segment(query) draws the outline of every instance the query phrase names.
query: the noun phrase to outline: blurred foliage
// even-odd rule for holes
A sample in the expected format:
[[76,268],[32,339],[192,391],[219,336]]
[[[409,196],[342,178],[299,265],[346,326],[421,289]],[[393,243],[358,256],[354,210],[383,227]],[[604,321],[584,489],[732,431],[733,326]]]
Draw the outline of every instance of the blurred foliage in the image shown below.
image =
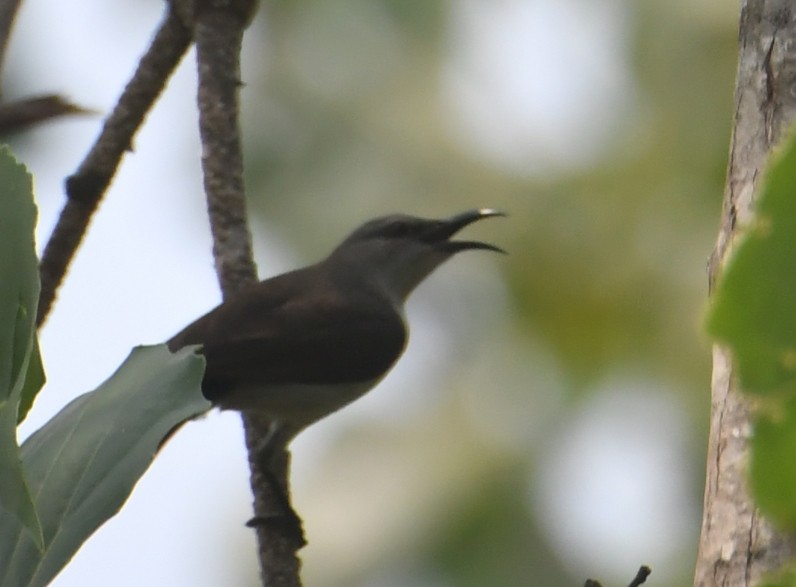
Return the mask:
[[695,321],[705,294],[705,263],[711,247],[720,204],[730,126],[735,55],[734,22],[695,22],[662,2],[633,7],[634,40],[628,45],[642,112],[617,132],[613,145],[608,145],[599,165],[555,177],[521,178],[490,167],[462,150],[449,135],[439,92],[440,48],[444,25],[438,3],[410,3],[423,8],[414,18],[408,6],[396,11],[394,2],[349,1],[329,3],[298,2],[273,4],[268,12],[263,81],[248,105],[249,185],[267,218],[279,219],[277,230],[300,249],[317,249],[313,234],[340,235],[358,219],[396,208],[434,215],[476,204],[507,207],[514,220],[504,230],[511,233],[508,275],[518,313],[531,331],[543,334],[582,384],[622,361],[639,362],[682,383],[695,382],[706,373],[706,347],[695,334]]
[[[716,0],[274,0],[261,3],[261,13],[247,36],[242,94],[247,182],[255,220],[311,261],[363,219],[397,210],[431,217],[482,205],[510,212],[510,219],[473,228],[472,233],[510,250],[508,258],[474,260],[457,276],[458,290],[429,299],[447,330],[453,331],[459,364],[440,361],[450,391],[429,390],[421,414],[409,415],[399,433],[391,426],[375,426],[340,439],[333,454],[322,461],[309,488],[297,487],[300,508],[311,499],[341,513],[328,530],[315,526],[311,506],[306,516],[310,545],[305,553],[306,584],[322,587],[581,585],[587,576],[601,576],[605,585],[624,583],[641,564],[652,564],[655,586],[663,587],[690,583],[700,522],[698,517],[675,539],[678,557],[657,568],[653,560],[626,561],[613,578],[602,569],[584,568],[582,557],[572,555],[549,535],[549,527],[538,519],[542,508],[534,504],[540,451],[560,442],[575,413],[591,396],[624,377],[675,395],[692,427],[685,442],[693,450],[682,462],[664,464],[692,480],[687,511],[701,511],[709,407],[709,344],[698,331],[707,294],[706,263],[718,228],[733,105],[738,6]],[[599,149],[567,163],[548,157],[547,139],[541,129],[526,169],[482,155],[489,146],[470,136],[448,84],[463,12],[529,8],[559,45],[536,50],[543,54],[529,56],[525,45],[504,47],[516,60],[545,66],[513,71],[542,90],[558,78],[604,77],[590,68],[588,31],[609,34],[608,44],[618,48],[609,63],[623,80],[602,109],[588,107],[599,98],[589,93],[564,97],[590,114],[569,148],[581,153],[577,140],[594,145],[592,126],[600,123],[611,131],[600,135]],[[369,545],[322,567],[313,548],[330,551],[370,524]],[[570,70],[557,59],[563,49],[583,47],[584,59]],[[489,69],[491,56],[475,53],[476,66]],[[490,77],[474,79],[480,90],[489,90]],[[390,491],[371,491],[370,483],[390,484]],[[425,506],[404,507],[410,496]],[[372,516],[368,501],[382,499]],[[458,277],[478,273],[462,286]]]
[[796,317],[792,311],[796,303],[796,276],[793,271],[793,261],[796,250],[796,160],[796,140],[792,138],[771,160],[756,202],[756,214],[754,224],[743,227],[742,238],[720,280],[708,319],[709,332],[732,348],[741,385],[746,393],[773,393],[796,382],[796,365],[793,354],[796,343]]
[[763,413],[755,423],[755,434],[753,438],[750,467],[750,484],[761,511],[779,527],[792,532],[796,526],[796,508],[793,497],[796,486],[796,477],[792,465],[796,451],[796,400],[792,384],[789,393],[770,403],[774,404],[768,407],[769,414]]
[[[477,156],[456,137],[455,118],[440,88],[454,3],[341,0],[334,2],[276,2],[265,5],[264,39],[244,103],[247,135],[248,186],[264,222],[309,258],[361,219],[395,209],[433,216],[473,206],[501,207],[512,214],[495,240],[512,253],[501,266],[510,295],[506,323],[553,356],[565,378],[561,390],[573,400],[610,374],[625,369],[675,390],[701,427],[695,434],[693,462],[687,466],[701,475],[709,400],[709,352],[696,326],[707,295],[705,265],[717,230],[731,121],[737,26],[733,7],[703,2],[695,13],[668,1],[616,4],[629,25],[623,56],[635,102],[592,164],[543,174],[508,171]],[[541,554],[550,550],[529,515],[525,484],[489,479],[471,498],[439,520],[436,544],[415,554],[417,568],[432,568],[443,585],[564,584],[557,556]],[[655,574],[657,585],[675,584],[690,574],[693,560],[684,559],[681,568]],[[531,450],[514,456],[516,470],[526,470],[532,460]],[[700,476],[692,487],[694,504],[702,501]],[[696,518],[685,542],[693,545],[700,523]],[[518,349],[514,340],[506,352],[527,353],[532,366],[534,351]]]
[[783,578],[770,579],[760,584],[760,587],[794,587],[796,584],[796,579],[793,572],[792,572]]
[[757,199],[755,221],[742,229],[742,236],[718,284],[708,318],[708,331],[731,349],[738,378],[745,393],[756,397],[758,410],[752,446],[750,470],[752,487],[761,510],[780,526],[791,531],[796,527],[796,506],[792,497],[796,491],[796,477],[792,465],[796,456],[796,364],[793,359],[796,346],[796,318],[792,312],[796,302],[796,286],[793,269],[796,239],[796,138],[792,137],[771,159]]
[[516,495],[522,495],[524,482],[511,469],[494,471],[489,484],[483,487],[466,502],[461,504],[461,510],[443,520],[444,526],[440,528],[440,538],[428,555],[430,560],[449,571],[449,583],[461,587],[479,587],[485,585],[524,585],[532,577],[535,583],[541,585],[567,585],[566,576],[556,564],[550,564],[555,558],[554,553],[542,538],[543,533],[530,522],[517,523]]
[[[628,371],[674,392],[698,427],[693,433],[691,461],[681,467],[693,472],[693,511],[700,511],[704,449],[709,403],[709,347],[697,328],[707,295],[706,263],[717,230],[731,126],[737,31],[736,8],[716,2],[687,3],[663,1],[609,4],[627,23],[619,67],[626,68],[631,105],[592,161],[543,173],[529,160],[528,173],[502,167],[479,156],[461,140],[452,106],[446,100],[441,84],[450,45],[452,12],[468,2],[339,0],[265,3],[265,17],[256,22],[266,46],[249,47],[244,105],[249,190],[261,221],[310,260],[361,219],[398,209],[425,215],[445,214],[474,206],[500,207],[511,214],[494,240],[512,253],[500,266],[509,295],[504,334],[489,333],[494,345],[509,339],[504,352],[524,357],[531,369],[543,356],[557,364],[564,381],[548,392],[562,394],[566,404],[574,402],[612,374]],[[413,566],[434,569],[435,585],[562,585],[561,552],[552,557],[528,510],[528,487],[490,478],[474,497],[439,521],[435,544],[415,552]],[[656,573],[656,585],[674,585],[690,576],[695,552],[686,552],[677,566]],[[511,455],[517,470],[528,471],[534,459],[531,445]],[[700,521],[695,519],[682,544],[694,545]],[[540,86],[548,83],[541,72],[526,71]],[[645,561],[636,561],[619,576],[626,576]],[[575,0],[575,7],[608,6]],[[544,429],[556,430],[555,420]]]
[[796,569],[791,568],[787,568],[782,570],[774,576],[765,578],[759,585],[762,587],[792,587],[796,586]]

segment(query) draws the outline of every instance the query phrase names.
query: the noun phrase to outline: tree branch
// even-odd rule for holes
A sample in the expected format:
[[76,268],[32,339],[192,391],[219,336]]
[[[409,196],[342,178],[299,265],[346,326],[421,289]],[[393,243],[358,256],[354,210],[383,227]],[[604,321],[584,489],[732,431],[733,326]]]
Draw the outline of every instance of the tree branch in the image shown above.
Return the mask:
[[[238,92],[240,85],[240,52],[243,32],[256,8],[253,0],[176,0],[185,19],[193,18],[199,77],[198,96],[204,182],[213,237],[216,269],[225,300],[231,297],[244,288],[257,282],[247,221],[246,206],[242,174],[242,161],[238,117]],[[268,443],[271,422],[265,417],[244,413],[243,419],[251,473],[251,485],[254,496],[254,517],[250,525],[256,528],[263,585],[283,587],[300,587],[298,550],[304,543],[299,520],[289,518],[293,511],[289,503],[289,453],[285,447],[274,447]]]
[[113,177],[124,153],[131,148],[133,137],[190,44],[191,38],[189,31],[172,11],[168,11],[146,53],[141,59],[136,71],[120,97],[113,111],[107,119],[97,140],[75,173],[66,180],[67,201],[42,256],[40,271],[42,284],[36,325],[41,326],[49,313],[58,288],[77,249],[84,236],[90,220]]
[[243,170],[238,119],[238,91],[241,84],[239,59],[243,30],[238,18],[220,10],[207,10],[197,15],[194,31],[197,53],[199,87],[198,94],[200,135],[202,144],[202,167],[214,245],[213,251],[219,282],[225,297],[233,296],[242,289],[257,282],[257,273],[253,258],[250,235],[247,226],[247,215],[243,179]]
[[[776,569],[796,554],[793,541],[773,528],[759,513],[749,495],[746,482],[749,438],[751,433],[750,405],[738,390],[731,359],[725,349],[716,346],[713,355],[712,399],[703,520],[694,585],[700,587],[747,587],[757,583],[765,573]],[[796,61],[796,45],[791,41],[796,33],[796,24],[787,3],[758,0],[743,0],[740,25],[739,64],[736,83],[734,124],[720,230],[715,249],[709,264],[709,283],[714,283],[729,255],[738,227],[750,224],[753,214],[755,188],[771,149],[778,144],[787,127],[796,119],[796,106],[791,89],[793,65]]]

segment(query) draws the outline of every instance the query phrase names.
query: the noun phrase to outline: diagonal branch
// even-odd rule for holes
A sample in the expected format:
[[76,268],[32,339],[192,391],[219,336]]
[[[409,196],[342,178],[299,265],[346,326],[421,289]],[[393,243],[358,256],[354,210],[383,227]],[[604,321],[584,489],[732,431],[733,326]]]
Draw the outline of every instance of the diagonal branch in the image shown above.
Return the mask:
[[77,249],[83,238],[91,218],[114,175],[125,152],[130,149],[133,137],[191,42],[190,32],[176,15],[168,11],[146,53],[141,59],[137,69],[105,123],[99,137],[75,173],[66,180],[67,201],[62,211],[57,224],[43,252],[40,268],[42,286],[37,318],[38,327],[44,323],[54,301],[57,290]]
[[41,122],[55,118],[75,114],[92,114],[91,111],[71,103],[59,95],[44,95],[31,97],[0,105],[0,138],[11,134],[22,131]]
[[[10,103],[0,104],[0,137],[19,132],[43,121],[70,114],[88,114],[90,111],[69,102],[59,95],[51,94],[23,98]],[[0,72],[2,70],[11,32],[22,0],[0,0]]]

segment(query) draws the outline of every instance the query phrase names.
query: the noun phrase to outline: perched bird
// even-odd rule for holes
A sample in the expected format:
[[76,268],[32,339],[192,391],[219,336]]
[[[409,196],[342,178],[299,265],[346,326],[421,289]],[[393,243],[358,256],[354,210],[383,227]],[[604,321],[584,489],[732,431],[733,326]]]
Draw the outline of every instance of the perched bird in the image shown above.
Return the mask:
[[278,426],[280,438],[285,444],[304,428],[362,396],[386,375],[404,351],[408,336],[403,306],[409,294],[437,267],[460,251],[481,249],[502,252],[501,248],[482,242],[450,239],[462,228],[480,219],[504,215],[490,208],[464,212],[445,219],[426,219],[399,214],[374,219],[359,227],[319,263],[261,281],[187,326],[166,343],[172,351],[199,343],[207,363],[201,390],[207,399],[223,409],[250,410],[266,413]]

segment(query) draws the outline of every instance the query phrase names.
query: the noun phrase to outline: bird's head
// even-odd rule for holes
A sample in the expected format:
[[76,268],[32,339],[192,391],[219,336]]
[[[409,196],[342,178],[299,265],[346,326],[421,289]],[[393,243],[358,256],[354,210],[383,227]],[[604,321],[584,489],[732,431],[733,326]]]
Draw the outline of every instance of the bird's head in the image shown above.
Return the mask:
[[466,226],[484,218],[506,215],[494,209],[474,209],[443,219],[427,219],[405,215],[392,215],[374,219],[360,226],[333,251],[329,258],[351,269],[359,271],[367,278],[384,287],[389,295],[402,303],[413,289],[437,267],[456,253],[468,250],[487,250],[505,253],[501,248],[484,242],[468,240],[452,240],[453,236]]

